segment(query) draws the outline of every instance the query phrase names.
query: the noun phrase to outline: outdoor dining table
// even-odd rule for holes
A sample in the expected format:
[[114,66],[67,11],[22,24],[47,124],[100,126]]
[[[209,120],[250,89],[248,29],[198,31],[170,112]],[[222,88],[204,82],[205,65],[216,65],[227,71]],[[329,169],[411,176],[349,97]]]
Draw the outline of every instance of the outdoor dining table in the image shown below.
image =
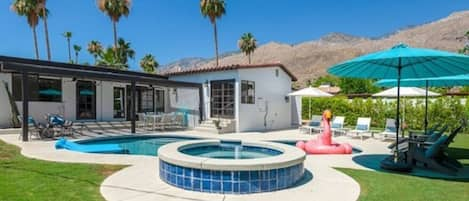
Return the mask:
[[150,120],[147,122],[151,122],[151,130],[155,130],[156,123],[161,120],[161,118],[164,116],[161,114],[148,114],[150,115],[146,115],[146,120]]

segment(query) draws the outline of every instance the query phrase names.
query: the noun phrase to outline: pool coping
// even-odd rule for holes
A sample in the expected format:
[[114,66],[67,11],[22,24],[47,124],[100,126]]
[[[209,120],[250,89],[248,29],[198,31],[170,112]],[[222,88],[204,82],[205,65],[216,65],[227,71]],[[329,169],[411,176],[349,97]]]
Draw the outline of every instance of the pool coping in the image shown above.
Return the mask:
[[241,144],[248,146],[258,146],[281,151],[283,154],[263,158],[234,160],[230,159],[218,159],[193,156],[185,154],[179,151],[182,147],[187,148],[194,146],[212,145],[219,144],[221,140],[214,139],[216,140],[194,140],[170,143],[160,147],[158,151],[158,157],[164,161],[176,165],[193,168],[213,170],[228,170],[232,171],[249,170],[262,170],[277,169],[287,167],[301,163],[306,159],[306,155],[304,151],[292,146],[283,144],[263,141],[253,141],[243,140]]

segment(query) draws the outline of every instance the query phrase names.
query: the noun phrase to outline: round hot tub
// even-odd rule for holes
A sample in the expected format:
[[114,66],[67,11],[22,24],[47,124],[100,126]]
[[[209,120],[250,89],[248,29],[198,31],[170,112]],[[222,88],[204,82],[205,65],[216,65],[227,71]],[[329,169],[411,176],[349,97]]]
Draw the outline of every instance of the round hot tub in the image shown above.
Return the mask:
[[301,150],[288,145],[270,142],[246,141],[195,140],[171,143],[163,146],[159,149],[159,173],[162,180],[171,185],[188,190],[214,193],[237,194],[242,194],[274,191],[291,187],[301,179],[304,173],[303,161],[305,160],[305,153]]

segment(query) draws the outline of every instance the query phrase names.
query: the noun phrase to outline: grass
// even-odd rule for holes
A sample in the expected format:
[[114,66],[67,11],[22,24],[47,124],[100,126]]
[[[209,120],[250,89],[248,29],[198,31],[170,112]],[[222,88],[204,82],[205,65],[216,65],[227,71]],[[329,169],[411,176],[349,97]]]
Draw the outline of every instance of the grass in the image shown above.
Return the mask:
[[[441,200],[464,201],[469,200],[469,181],[457,181],[433,179],[419,177],[400,174],[381,172],[373,172],[364,170],[360,170],[341,168],[336,168],[339,170],[352,177],[360,184],[361,192],[359,200],[364,201],[378,200],[383,201],[411,200],[416,201],[437,201]],[[469,166],[469,134],[459,134],[448,151],[452,157],[457,159],[465,165]]]
[[0,140],[0,200],[4,201],[15,200],[35,200],[39,201],[46,200],[85,200],[89,201],[96,200],[104,200],[100,193],[99,189],[100,185],[105,178],[111,174],[123,168],[123,166],[85,164],[60,163],[50,162],[26,158],[20,154],[20,149],[15,146],[7,144]]

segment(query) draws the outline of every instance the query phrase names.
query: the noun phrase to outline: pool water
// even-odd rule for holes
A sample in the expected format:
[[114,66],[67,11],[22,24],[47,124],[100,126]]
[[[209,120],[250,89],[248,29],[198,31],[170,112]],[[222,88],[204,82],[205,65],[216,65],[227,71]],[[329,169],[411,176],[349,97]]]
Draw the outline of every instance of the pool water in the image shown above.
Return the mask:
[[113,144],[117,144],[124,149],[126,154],[135,155],[139,155],[158,156],[158,149],[162,146],[166,144],[176,142],[188,140],[193,140],[198,138],[181,137],[167,136],[123,136],[121,137],[108,137],[100,139],[86,140],[78,142],[77,143],[85,145],[94,145]]
[[188,148],[180,150],[182,153],[187,154],[193,156],[209,158],[224,159],[249,159],[262,158],[279,155],[283,152],[267,148],[248,146],[237,145],[229,146],[219,145],[212,145],[197,147]]

